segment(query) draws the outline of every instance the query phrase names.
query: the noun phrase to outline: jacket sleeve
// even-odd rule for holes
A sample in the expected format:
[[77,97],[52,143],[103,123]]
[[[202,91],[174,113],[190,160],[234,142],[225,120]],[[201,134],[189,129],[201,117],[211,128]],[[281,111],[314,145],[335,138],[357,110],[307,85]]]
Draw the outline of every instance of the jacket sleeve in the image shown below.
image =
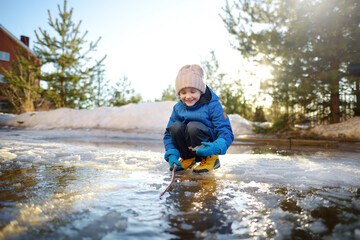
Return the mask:
[[173,109],[173,110],[167,125],[164,135],[163,139],[165,150],[168,151],[170,149],[176,149],[176,147],[172,138],[168,130],[166,129],[176,122],[179,121],[177,117],[177,115],[175,109],[175,105]]
[[216,139],[215,140],[219,138],[223,138],[226,142],[227,148],[231,145],[234,139],[234,137],[231,125],[229,119],[227,115],[223,109],[219,101],[217,101],[209,103],[209,109],[210,117],[214,130],[214,135]]

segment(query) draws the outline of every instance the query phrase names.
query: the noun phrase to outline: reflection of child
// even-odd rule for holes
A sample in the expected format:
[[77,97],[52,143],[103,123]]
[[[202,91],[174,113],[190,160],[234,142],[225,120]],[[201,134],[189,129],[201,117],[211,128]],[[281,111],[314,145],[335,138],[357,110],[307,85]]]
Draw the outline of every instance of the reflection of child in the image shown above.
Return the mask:
[[176,171],[183,170],[192,165],[197,160],[202,162],[192,170],[197,173],[208,172],[221,166],[218,156],[226,153],[234,138],[230,122],[219,101],[218,97],[210,88],[206,86],[203,80],[203,71],[201,67],[197,65],[186,65],[180,69],[175,82],[176,95],[181,99],[174,107],[164,135],[165,159],[170,165],[172,170],[174,162],[177,166]]

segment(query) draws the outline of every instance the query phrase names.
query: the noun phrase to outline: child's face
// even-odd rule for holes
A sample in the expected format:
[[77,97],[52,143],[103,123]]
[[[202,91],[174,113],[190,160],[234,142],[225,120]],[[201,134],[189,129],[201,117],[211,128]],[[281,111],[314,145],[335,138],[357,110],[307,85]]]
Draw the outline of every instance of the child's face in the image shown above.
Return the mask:
[[180,90],[179,95],[180,93],[180,98],[186,105],[190,107],[192,106],[200,99],[201,93],[198,89],[190,87],[188,87]]

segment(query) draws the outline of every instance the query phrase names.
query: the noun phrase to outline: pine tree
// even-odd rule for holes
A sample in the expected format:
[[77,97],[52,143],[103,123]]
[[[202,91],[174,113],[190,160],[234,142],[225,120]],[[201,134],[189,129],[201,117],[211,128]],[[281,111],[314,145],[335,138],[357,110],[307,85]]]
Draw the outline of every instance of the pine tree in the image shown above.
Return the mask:
[[140,95],[139,94],[135,94],[135,90],[131,87],[131,83],[125,75],[124,77],[117,82],[115,87],[112,87],[111,92],[111,98],[109,102],[111,106],[121,106],[126,105],[130,103],[139,103],[142,99]]
[[234,45],[244,56],[251,57],[263,56],[262,60],[271,65],[275,71],[275,75],[272,95],[276,101],[287,109],[296,110],[297,107],[302,107],[305,112],[314,110],[314,106],[319,111],[318,105],[327,106],[331,123],[340,122],[340,94],[343,88],[350,88],[346,80],[346,66],[358,59],[359,42],[360,6],[357,1],[349,0],[326,0],[312,1],[284,0],[270,0],[266,1],[256,0],[238,0],[232,5],[227,4],[224,8],[225,15],[223,19],[228,31],[235,38]]
[[87,106],[85,107],[98,107],[107,106],[108,104],[108,99],[111,94],[111,90],[109,80],[105,78],[105,69],[103,64],[99,64],[98,67],[94,73],[91,77],[91,82],[93,83],[94,91],[91,95],[88,100],[89,100]]
[[259,106],[255,108],[255,112],[254,114],[253,121],[258,122],[264,122],[266,121],[265,114],[263,108],[264,107]]
[[206,74],[207,79],[206,80],[208,86],[219,96],[219,100],[227,114],[239,114],[243,117],[249,119],[251,118],[251,113],[252,107],[250,103],[246,99],[244,94],[244,90],[240,80],[231,80],[227,79],[227,74],[220,72],[219,68],[219,64],[214,52],[214,51],[209,52],[211,55],[210,60],[205,60],[201,62],[201,64]]
[[176,96],[175,89],[170,83],[167,88],[162,91],[162,96],[160,100],[155,100],[158,101],[176,101],[178,100]]
[[91,97],[95,87],[91,81],[97,73],[97,70],[106,56],[99,61],[91,62],[92,58],[88,55],[92,52],[96,51],[97,45],[101,38],[100,36],[96,42],[90,42],[88,48],[84,51],[85,47],[87,31],[81,36],[80,29],[81,21],[76,25],[72,20],[73,9],[67,10],[67,1],[64,0],[64,5],[62,10],[58,4],[59,15],[59,19],[53,19],[50,10],[48,10],[49,19],[49,25],[56,35],[53,36],[45,30],[39,27],[39,33],[35,31],[37,41],[34,48],[36,55],[41,59],[44,66],[42,79],[46,81],[47,85],[47,96],[55,103],[56,107],[60,107],[81,108]]
[[39,86],[40,69],[40,65],[39,60],[32,55],[20,48],[18,48],[18,53],[16,59],[12,63],[10,69],[1,68],[1,71],[4,76],[4,85],[0,89],[0,94],[6,96],[8,101],[13,107],[14,113],[18,114],[26,112],[33,112],[35,109],[34,105],[40,94],[41,90]]

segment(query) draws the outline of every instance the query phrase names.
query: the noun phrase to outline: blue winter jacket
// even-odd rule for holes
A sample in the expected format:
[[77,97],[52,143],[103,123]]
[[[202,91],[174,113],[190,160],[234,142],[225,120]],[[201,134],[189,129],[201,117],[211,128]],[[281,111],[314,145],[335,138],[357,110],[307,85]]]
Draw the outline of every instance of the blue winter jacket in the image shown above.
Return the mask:
[[[180,122],[186,125],[187,124],[192,121],[197,121],[202,123],[209,128],[214,140],[222,137],[225,141],[228,148],[231,145],[234,139],[234,137],[228,116],[227,116],[222,107],[219,101],[219,97],[207,86],[206,93],[202,94],[198,102],[194,106],[189,107],[181,100],[173,106],[173,110],[168,123],[167,128],[176,122]],[[163,140],[166,152],[170,149],[176,149],[173,139],[172,139],[170,134],[166,129]]]

